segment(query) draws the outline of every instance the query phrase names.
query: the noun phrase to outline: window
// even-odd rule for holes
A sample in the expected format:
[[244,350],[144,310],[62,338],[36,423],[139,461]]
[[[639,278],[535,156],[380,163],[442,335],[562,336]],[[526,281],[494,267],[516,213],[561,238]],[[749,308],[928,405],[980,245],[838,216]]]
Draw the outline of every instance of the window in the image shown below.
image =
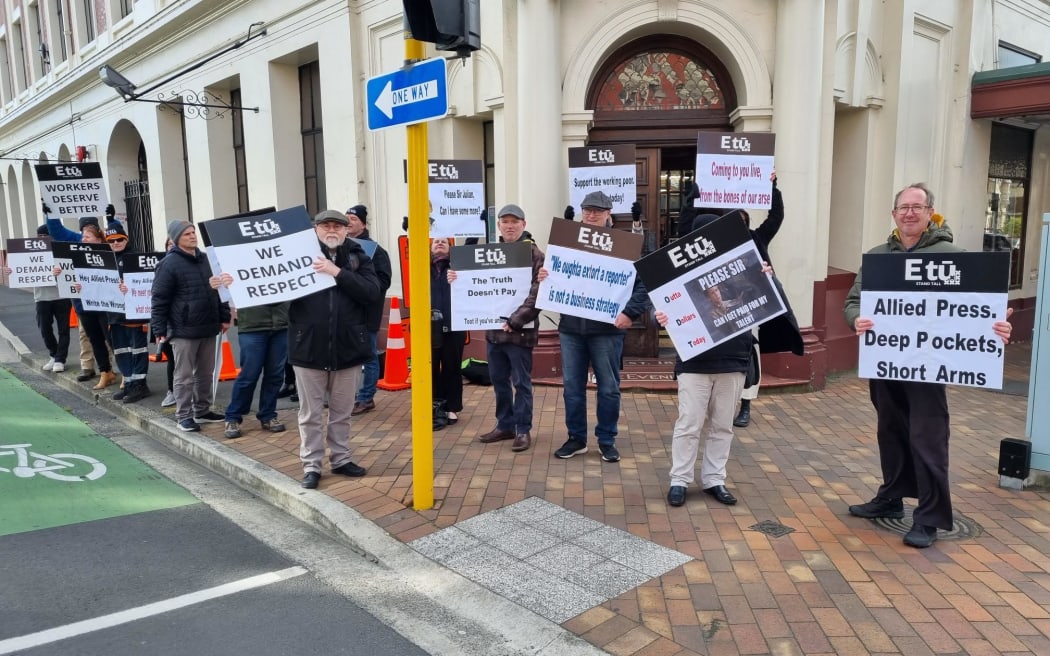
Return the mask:
[[1022,284],[1022,266],[1025,248],[1026,221],[1028,196],[1027,191],[1030,187],[1031,158],[1034,138],[1031,130],[994,123],[992,129],[987,194],[986,218],[983,242],[983,251],[1007,251],[1011,252],[1010,283],[1011,288],[1018,287]]
[[317,61],[299,67],[301,123],[304,165],[305,203],[309,214],[313,216],[327,207],[326,193],[320,87],[320,77],[319,64]]
[[[239,211],[243,213],[250,210],[246,169],[245,148],[243,129],[243,116],[241,111],[236,110],[232,112],[232,130],[236,183]],[[243,106],[240,88],[230,91],[230,105],[237,107]]]
[[14,39],[14,48],[16,59],[16,92],[20,93],[28,88],[31,78],[28,69],[29,63],[26,51],[25,36],[23,32],[23,24],[20,22],[11,24]]
[[28,50],[32,53],[30,70],[34,79],[38,79],[48,72],[50,64],[50,52],[42,32],[43,26],[41,21],[40,6],[39,2],[29,8],[29,21],[28,30],[29,46]]
[[998,61],[997,68],[1004,68],[1035,64],[1041,62],[1041,56],[1005,42],[1000,41],[998,47]]
[[12,85],[12,69],[7,40],[0,37],[0,94],[4,103],[9,102],[14,96]]
[[188,151],[188,147],[186,135],[186,119],[184,111],[178,111],[179,115],[183,164],[186,196],[187,217],[186,218],[189,222],[193,223],[192,200],[192,195]]
[[50,35],[49,39],[51,59],[53,64],[66,61],[68,54],[66,38],[66,17],[63,0],[52,0],[48,5],[48,20]]
[[120,0],[119,6],[120,14],[120,18],[124,18],[133,12],[134,8],[135,0]]
[[96,22],[94,0],[82,0],[81,8],[83,12],[82,21],[82,28],[83,44],[89,43],[95,40],[96,36]]

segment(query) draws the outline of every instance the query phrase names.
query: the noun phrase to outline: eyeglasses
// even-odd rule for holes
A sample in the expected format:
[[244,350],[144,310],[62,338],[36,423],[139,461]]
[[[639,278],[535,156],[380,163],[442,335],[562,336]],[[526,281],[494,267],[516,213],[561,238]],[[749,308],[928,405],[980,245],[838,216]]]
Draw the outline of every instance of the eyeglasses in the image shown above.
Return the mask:
[[315,225],[325,230],[333,231],[341,229],[345,229],[347,226],[343,224],[336,222],[326,221]]
[[920,213],[930,208],[930,206],[926,205],[919,205],[904,205],[895,207],[894,210],[895,212],[900,214],[915,213]]
[[583,214],[595,215],[603,213],[610,210],[599,208],[595,208],[585,207],[581,209]]
[[127,242],[127,238],[126,238],[120,237],[122,238],[115,238],[108,240],[111,243],[116,243]]

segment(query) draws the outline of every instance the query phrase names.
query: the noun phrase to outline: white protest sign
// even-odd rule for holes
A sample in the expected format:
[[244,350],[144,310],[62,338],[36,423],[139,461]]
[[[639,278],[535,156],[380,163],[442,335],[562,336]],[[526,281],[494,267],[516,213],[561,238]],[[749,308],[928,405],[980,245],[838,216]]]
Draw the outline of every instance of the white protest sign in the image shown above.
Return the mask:
[[102,174],[101,164],[97,162],[82,162],[84,163],[38,164],[34,166],[40,186],[40,192],[43,202],[51,208],[53,215],[61,219],[85,216],[104,217],[108,199]]
[[28,288],[50,286],[57,284],[53,274],[53,270],[55,265],[51,251],[50,238],[46,236],[36,236],[27,238],[13,238],[7,240],[7,266],[13,270],[8,281],[9,288]]
[[578,208],[586,195],[594,191],[602,191],[613,201],[612,214],[629,213],[636,198],[637,171],[635,149],[635,145],[615,145],[613,146],[569,148],[569,193],[570,203],[574,208]]
[[80,293],[77,287],[78,282],[71,253],[75,251],[104,251],[108,252],[111,250],[108,244],[100,243],[72,242],[52,242],[52,251],[55,265],[62,270],[56,280],[60,298],[80,298]]
[[704,208],[722,208],[769,209],[772,204],[772,185],[770,178],[773,168],[775,135],[771,133],[725,133],[700,131],[697,142],[696,181],[699,191],[693,206]]
[[258,213],[203,222],[199,226],[213,250],[221,272],[232,274],[234,280],[229,289],[231,300],[238,309],[293,300],[336,285],[332,276],[315,272],[312,267],[314,260],[322,256],[319,240],[304,206],[294,208],[268,213]]
[[644,236],[555,218],[552,223],[545,263],[549,275],[540,285],[536,307],[612,324],[632,295],[636,273],[634,264],[642,248]]
[[739,213],[733,212],[648,255],[636,265],[656,310],[666,313],[670,320],[665,327],[681,359],[688,360],[787,311],[775,285],[762,270],[761,257]]
[[75,251],[71,253],[73,264],[81,290],[81,302],[84,310],[120,313],[124,313],[124,297],[119,288],[120,277],[114,252],[108,251],[95,251]]
[[428,192],[431,205],[431,219],[430,236],[455,238],[484,237],[486,225],[479,219],[484,207],[483,163],[479,160],[430,160],[428,164]]
[[873,320],[874,326],[860,336],[858,375],[864,378],[950,384],[996,389],[1001,388],[1004,362],[1004,345],[992,329],[995,321],[1005,321],[1008,298],[1010,252],[959,253],[864,254],[859,316]]
[[152,289],[155,271],[158,264],[165,255],[164,253],[126,253],[122,255],[123,269],[123,282],[127,289],[125,296],[125,315],[128,320],[149,320],[152,312]]
[[533,279],[532,262],[532,243],[520,242],[457,246],[450,250],[450,268],[456,272],[457,278],[451,285],[451,331],[500,329],[510,315],[524,303],[529,295]]

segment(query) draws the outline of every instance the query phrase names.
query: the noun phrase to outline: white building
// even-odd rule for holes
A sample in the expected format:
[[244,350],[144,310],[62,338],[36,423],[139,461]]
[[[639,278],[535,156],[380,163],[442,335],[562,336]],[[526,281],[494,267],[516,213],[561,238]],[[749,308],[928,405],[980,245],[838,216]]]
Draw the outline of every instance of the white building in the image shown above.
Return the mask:
[[[864,252],[889,234],[893,193],[908,182],[927,181],[936,193],[938,207],[965,248],[1006,247],[1014,253],[1011,299],[1018,338],[1032,334],[1040,215],[1050,210],[1050,100],[1046,99],[1050,73],[1044,64],[996,78],[997,69],[1041,62],[1050,47],[1050,6],[1044,0],[837,0],[484,0],[481,4],[482,48],[466,61],[449,61],[450,116],[429,125],[430,158],[483,160],[487,206],[520,203],[542,247],[551,221],[567,205],[567,148],[585,145],[635,143],[646,227],[660,244],[673,232],[682,181],[692,180],[698,129],[776,132],[776,165],[788,217],[770,251],[807,338],[807,358],[769,358],[766,370],[822,387],[825,372],[853,366],[856,347],[841,318],[841,303]],[[366,131],[364,102],[366,78],[400,68],[404,56],[402,3],[391,0],[4,0],[0,11],[0,239],[29,235],[42,220],[33,163],[75,159],[78,152],[103,165],[110,197],[139,246],[161,247],[166,220],[185,217],[198,221],[268,206],[344,209],[359,202],[369,206],[371,235],[393,252],[407,206],[405,130]],[[138,86],[130,103],[100,81],[99,68],[106,63]],[[632,331],[628,354],[654,355],[656,328],[642,325]],[[992,99],[985,113],[974,113],[978,91]],[[244,111],[196,107],[200,103],[244,106]],[[1045,104],[1022,102],[1019,95],[1041,93]]]

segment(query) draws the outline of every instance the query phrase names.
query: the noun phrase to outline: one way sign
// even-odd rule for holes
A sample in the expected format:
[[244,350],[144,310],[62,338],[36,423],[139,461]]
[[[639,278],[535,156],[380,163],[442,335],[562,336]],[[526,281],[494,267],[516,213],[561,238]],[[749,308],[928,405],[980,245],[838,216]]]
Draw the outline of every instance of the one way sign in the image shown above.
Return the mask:
[[448,109],[446,59],[434,58],[401,70],[371,78],[367,82],[367,121],[369,130],[374,131],[390,127],[417,123],[446,116]]

